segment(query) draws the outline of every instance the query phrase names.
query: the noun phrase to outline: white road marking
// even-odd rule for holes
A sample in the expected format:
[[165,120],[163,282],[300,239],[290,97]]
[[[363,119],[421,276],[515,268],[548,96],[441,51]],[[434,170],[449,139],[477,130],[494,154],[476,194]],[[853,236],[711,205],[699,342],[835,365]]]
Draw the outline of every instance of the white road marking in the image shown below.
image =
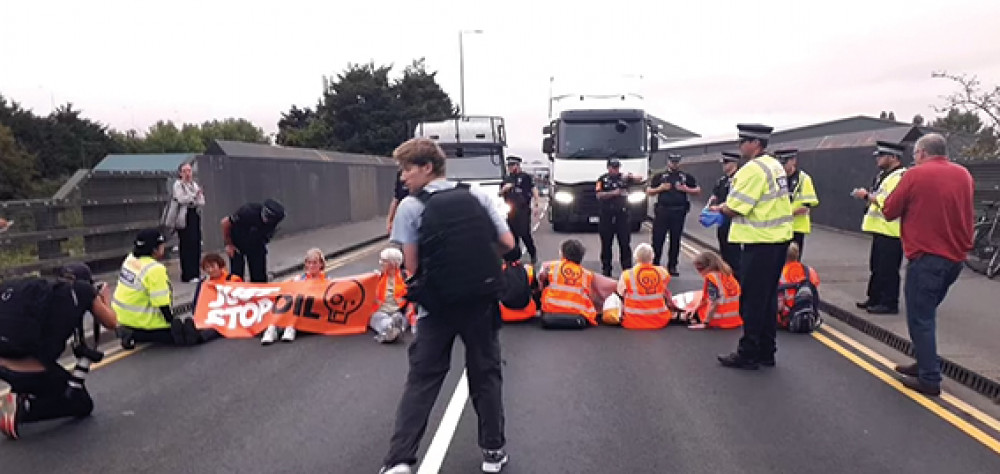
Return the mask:
[[441,421],[423,460],[420,464],[417,474],[430,474],[439,472],[469,396],[467,374],[464,369]]

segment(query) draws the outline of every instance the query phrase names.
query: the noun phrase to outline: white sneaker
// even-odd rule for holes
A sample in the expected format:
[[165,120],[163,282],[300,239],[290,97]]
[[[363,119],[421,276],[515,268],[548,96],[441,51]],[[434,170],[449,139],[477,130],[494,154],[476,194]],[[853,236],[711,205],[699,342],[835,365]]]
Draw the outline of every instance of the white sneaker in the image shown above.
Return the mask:
[[376,338],[377,341],[385,344],[395,342],[399,337],[401,333],[400,329],[394,325],[392,325],[383,332],[377,335]]
[[275,342],[278,336],[277,331],[277,327],[272,325],[267,328],[262,336],[261,341],[262,345],[269,345]]
[[407,464],[401,464],[403,463],[390,467],[384,467],[380,469],[379,474],[412,474],[412,468]]
[[494,450],[487,450],[483,449],[483,456],[484,459],[481,468],[484,473],[500,473],[504,466],[510,459],[504,449]]
[[283,332],[281,340],[283,342],[293,342],[296,337],[296,331],[294,327],[287,327]]

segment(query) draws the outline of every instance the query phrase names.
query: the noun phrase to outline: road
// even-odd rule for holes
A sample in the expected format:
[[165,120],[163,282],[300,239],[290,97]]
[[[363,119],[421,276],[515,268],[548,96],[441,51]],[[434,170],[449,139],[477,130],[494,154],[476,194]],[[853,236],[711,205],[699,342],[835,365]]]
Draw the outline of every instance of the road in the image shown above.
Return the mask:
[[[511,458],[507,473],[718,472],[923,472],[1000,473],[998,433],[968,416],[949,421],[949,411],[923,397],[911,397],[812,336],[779,334],[778,367],[749,372],[721,369],[714,357],[735,347],[740,331],[691,331],[676,325],[654,333],[601,327],[569,332],[550,332],[530,323],[506,326],[502,332],[508,448]],[[93,371],[87,383],[96,401],[95,415],[85,420],[24,426],[20,442],[0,442],[3,472],[296,473],[375,473],[385,452],[406,370],[406,345],[378,345],[370,335],[343,337],[302,336],[294,343],[262,347],[256,340],[222,340],[190,349],[155,347],[138,351]],[[466,401],[450,443],[442,443],[440,473],[476,473],[481,459],[475,440],[476,416]],[[452,427],[440,423],[461,375],[462,346],[456,345],[452,372],[444,386],[421,449],[421,459],[435,435],[446,441]],[[544,223],[535,235],[544,259],[556,258],[559,241],[572,235],[587,246],[586,267],[599,270],[599,245],[596,233],[553,234]],[[331,274],[355,274],[375,268],[378,249],[350,256]],[[674,292],[701,287],[688,257],[682,257],[681,274],[670,285]],[[648,229],[633,236],[633,243],[648,239]]]

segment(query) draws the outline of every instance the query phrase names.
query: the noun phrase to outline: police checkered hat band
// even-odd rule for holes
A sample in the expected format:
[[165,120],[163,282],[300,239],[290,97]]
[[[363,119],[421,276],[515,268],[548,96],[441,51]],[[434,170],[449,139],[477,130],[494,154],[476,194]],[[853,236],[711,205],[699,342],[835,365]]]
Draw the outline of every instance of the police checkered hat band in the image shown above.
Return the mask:
[[883,141],[877,141],[875,152],[873,153],[875,156],[886,155],[891,155],[903,158],[905,151],[905,146],[901,144]]
[[742,156],[738,153],[732,152],[725,151],[727,152],[722,152],[722,157],[721,161],[726,162],[738,162]]
[[778,150],[774,152],[775,158],[781,161],[786,161],[797,157],[798,151],[797,149],[781,149],[783,150]]
[[668,154],[668,160],[674,162],[680,162],[682,158],[682,156],[678,154],[673,153],[669,153],[671,154]]
[[739,139],[752,139],[769,140],[774,127],[758,124],[737,124]]
[[506,162],[508,165],[517,164],[521,164],[523,160],[520,157],[516,156],[511,156],[507,157]]

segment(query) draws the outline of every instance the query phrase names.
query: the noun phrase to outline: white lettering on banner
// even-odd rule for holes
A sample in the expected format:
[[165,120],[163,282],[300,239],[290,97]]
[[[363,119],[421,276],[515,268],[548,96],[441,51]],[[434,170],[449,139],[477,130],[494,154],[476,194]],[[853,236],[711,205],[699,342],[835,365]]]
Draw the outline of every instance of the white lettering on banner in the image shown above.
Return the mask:
[[263,315],[271,311],[274,306],[274,301],[269,297],[279,292],[281,288],[275,287],[270,288],[234,287],[223,285],[215,285],[219,295],[216,300],[208,304],[210,309],[206,318],[206,323],[216,326],[227,327],[234,330],[239,325],[245,328],[251,327],[262,321]]

